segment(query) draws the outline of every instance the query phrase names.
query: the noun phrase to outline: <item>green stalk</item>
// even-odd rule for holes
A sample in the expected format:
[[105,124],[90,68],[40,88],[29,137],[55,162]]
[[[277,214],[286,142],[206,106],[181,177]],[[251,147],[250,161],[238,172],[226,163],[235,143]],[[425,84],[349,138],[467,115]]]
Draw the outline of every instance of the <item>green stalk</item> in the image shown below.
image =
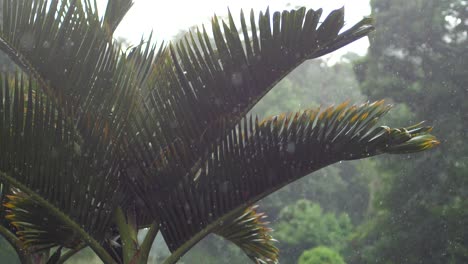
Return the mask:
[[22,263],[27,264],[31,263],[31,258],[30,260],[29,255],[25,254],[27,251],[24,246],[22,242],[9,230],[3,226],[1,224],[0,226],[0,235],[4,237],[9,244],[13,247],[17,254],[21,262]]
[[123,259],[124,263],[130,263],[135,255],[138,249],[138,243],[137,238],[135,234],[136,233],[132,228],[127,222],[125,215],[121,207],[118,207],[114,215],[114,220],[119,232],[122,244],[123,254]]
[[140,247],[140,254],[139,263],[144,264],[146,264],[148,261],[149,254],[151,250],[152,245],[157,234],[159,230],[159,226],[157,222],[153,222],[149,228],[147,233]]
[[110,256],[108,252],[91,236],[66,214],[32,190],[4,172],[0,172],[0,179],[1,179],[18,188],[30,196],[34,200],[42,206],[47,210],[54,216],[61,220],[68,226],[76,231],[81,237],[84,242],[92,248],[92,249],[101,259],[105,264],[115,263],[114,259]]
[[62,264],[78,252],[85,248],[88,245],[84,244],[82,244],[77,247],[73,249],[71,249],[66,252],[62,255],[57,263],[58,264]]
[[141,245],[138,244],[137,231],[133,225],[128,221],[121,207],[118,207],[114,215],[114,221],[119,231],[120,237],[122,242],[123,256],[123,263],[127,264],[128,263],[136,264],[138,263],[145,264],[147,263],[152,244],[159,230],[157,222],[153,222],[149,228],[147,233]]
[[176,250],[166,259],[164,260],[163,264],[174,264],[190,249],[207,235],[211,233],[218,228],[221,223],[229,219],[239,212],[239,210],[245,210],[246,206],[243,205],[219,218],[219,219],[208,225],[203,229],[182,245]]

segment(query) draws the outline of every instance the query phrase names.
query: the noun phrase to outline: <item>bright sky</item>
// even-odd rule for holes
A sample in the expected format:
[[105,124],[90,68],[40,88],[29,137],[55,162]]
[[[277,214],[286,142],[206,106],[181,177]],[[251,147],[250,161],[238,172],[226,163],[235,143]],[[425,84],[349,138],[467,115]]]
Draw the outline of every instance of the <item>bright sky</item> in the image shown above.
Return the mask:
[[[264,10],[269,6],[271,11],[289,9],[299,6],[304,6],[315,9],[321,8],[325,9],[322,18],[330,12],[331,10],[345,6],[345,20],[347,25],[351,25],[370,13],[369,0],[355,0],[351,1],[341,0],[271,0],[202,0],[195,1],[185,0],[166,0],[162,1],[154,0],[134,0],[134,5],[120,26],[116,33],[117,37],[124,37],[134,44],[138,43],[143,34],[147,35],[153,30],[157,40],[169,40],[181,30],[188,30],[192,25],[208,24],[211,16],[215,13],[220,16],[227,14],[227,7],[229,7],[235,19],[239,16],[240,8],[244,9],[244,12],[253,8],[257,15],[259,11]],[[353,51],[360,54],[365,54],[369,44],[366,38],[349,45],[343,49],[338,53],[342,54],[348,51]],[[103,14],[107,0],[97,0],[102,7],[100,13]]]

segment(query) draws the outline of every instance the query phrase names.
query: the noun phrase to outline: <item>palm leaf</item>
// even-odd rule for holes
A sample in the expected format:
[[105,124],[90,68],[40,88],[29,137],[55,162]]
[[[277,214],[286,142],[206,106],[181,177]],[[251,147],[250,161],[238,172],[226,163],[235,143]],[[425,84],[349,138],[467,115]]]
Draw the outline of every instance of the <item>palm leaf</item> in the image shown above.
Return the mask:
[[116,150],[108,145],[110,139],[106,137],[106,127],[98,127],[92,118],[88,120],[92,129],[88,129],[89,133],[83,137],[79,136],[73,126],[69,125],[60,109],[54,108],[37,87],[34,81],[27,81],[21,76],[11,81],[7,76],[1,75],[0,91],[0,177],[1,181],[21,190],[33,199],[52,215],[56,217],[55,221],[64,221],[71,228],[80,234],[81,238],[88,243],[96,243],[103,240],[114,209],[123,198],[119,190],[120,182],[113,177],[119,169],[119,160],[113,158],[113,154]]
[[[143,101],[133,117],[134,129],[129,135],[135,148],[132,154],[140,163],[141,172],[135,176],[136,185],[144,186],[148,184],[156,185],[155,189],[173,189],[184,175],[193,172],[201,157],[207,154],[207,147],[220,138],[226,135],[219,130],[230,131],[239,121],[279,80],[305,60],[324,55],[368,34],[373,28],[369,19],[364,19],[345,32],[339,33],[343,26],[344,10],[340,9],[334,11],[318,26],[322,11],[301,9],[274,13],[272,26],[269,11],[261,13],[257,24],[252,10],[250,19],[251,33],[241,12],[243,43],[230,13],[228,23],[221,22],[215,17],[212,22],[215,47],[211,43],[208,33],[203,29],[163,51],[161,56],[150,71],[143,93]],[[169,159],[164,158],[174,148],[183,153],[183,160],[173,156]],[[166,173],[158,173],[162,166],[166,168]],[[153,212],[154,219],[159,217],[157,212]]]
[[[124,118],[118,114],[126,113],[132,108],[134,92],[137,88],[133,82],[136,73],[132,73],[135,67],[130,67],[126,57],[113,42],[111,34],[131,6],[131,1],[110,1],[105,18],[101,21],[98,15],[95,1],[87,0],[53,0],[49,1],[41,0],[5,0],[3,10],[3,23],[0,34],[0,48],[31,77],[38,82],[48,98],[57,107],[63,108],[64,114],[73,119],[69,122],[76,122],[78,131],[86,130],[85,124],[89,115],[101,115],[93,117],[103,125],[111,126],[109,131],[118,135],[122,130],[118,128],[112,129],[114,125],[119,126]],[[119,122],[115,122],[115,117],[120,117]],[[125,108],[124,112],[118,111]]]
[[39,251],[52,248],[52,247],[61,246],[69,248],[75,248],[81,244],[82,242],[78,234],[59,218],[53,216],[38,203],[32,199],[26,194],[18,190],[9,195],[8,201],[5,205],[7,209],[7,213],[6,217],[17,230],[16,235],[23,241],[25,246],[35,251]]
[[104,25],[108,30],[111,37],[115,31],[127,12],[129,11],[133,4],[133,0],[114,0],[112,1],[108,1],[106,10],[104,18]]
[[[87,94],[85,89],[91,87],[92,78],[99,69],[100,62],[106,54],[107,40],[100,29],[99,19],[93,11],[89,1],[59,0],[46,1],[18,0],[5,0],[3,8],[3,23],[1,31],[0,48],[19,66],[38,81],[51,99],[62,97],[67,94],[70,98],[81,93],[81,98]],[[92,45],[94,49],[88,49]]]
[[[121,176],[125,174],[126,145],[122,144],[126,133],[127,119],[136,103],[135,98],[139,86],[144,84],[148,69],[157,53],[155,47],[141,45],[134,51],[139,54],[138,58],[123,53],[113,43],[111,35],[130,6],[132,1],[109,2],[104,22],[99,21],[96,8],[88,0],[78,1],[30,1],[26,0],[14,1],[6,0],[4,7],[4,18],[9,21],[3,26],[1,34],[2,42],[0,48],[6,51],[20,67],[39,83],[39,87],[45,92],[49,108],[61,114],[61,127],[66,126],[73,131],[76,139],[72,139],[70,143],[76,155],[59,154],[61,161],[50,161],[52,169],[61,169],[56,174],[38,175],[32,172],[25,179],[18,175],[6,175],[4,181],[12,182],[20,189],[29,195],[32,190],[40,197],[60,211],[66,212],[79,228],[83,227],[81,235],[87,232],[102,244],[107,243],[109,238],[104,237],[110,230],[111,218],[116,206],[132,198],[121,187]],[[71,166],[61,168],[54,163],[71,162]],[[31,184],[37,182],[42,183],[31,190]],[[24,46],[25,39],[31,41],[32,45]],[[26,139],[33,144],[40,138]],[[45,161],[36,161],[35,166],[39,167]],[[49,194],[53,189],[57,193],[53,195]],[[12,149],[7,155],[15,154]],[[47,124],[53,127],[55,123]],[[19,157],[25,154],[20,152]]]
[[215,233],[234,243],[242,249],[247,255],[251,259],[256,263],[270,263],[268,264],[278,263],[279,250],[272,243],[277,241],[270,235],[272,229],[267,227],[268,222],[263,222],[263,219],[267,216],[263,213],[258,213],[256,210],[257,206],[253,206],[241,211],[239,215],[234,216],[231,220],[222,223],[218,229],[213,233]]
[[9,225],[5,218],[6,214],[6,209],[4,206],[4,205],[7,201],[7,196],[10,191],[10,189],[8,185],[0,181],[0,225],[6,227],[10,226]]
[[25,250],[23,244],[16,235],[16,229],[6,218],[7,213],[7,209],[5,206],[8,200],[7,196],[11,193],[11,189],[9,188],[8,184],[6,184],[0,180],[0,235],[9,242],[12,247],[16,250],[21,261],[23,260],[24,255],[20,254]]
[[[96,2],[88,0],[61,0],[43,1],[22,0],[16,1],[4,0],[4,23],[1,33],[0,48],[7,52],[28,74],[40,83],[39,87],[46,91],[47,99],[52,102],[54,108],[63,108],[64,120],[71,126],[76,128],[77,133],[86,147],[86,151],[103,157],[97,160],[111,164],[121,160],[124,152],[120,143],[127,124],[126,120],[135,104],[134,98],[139,86],[143,81],[156,53],[154,48],[140,46],[136,51],[143,54],[137,60],[121,52],[114,44],[109,33],[113,32],[131,5],[131,1],[124,0],[116,1],[109,1],[103,22],[101,22],[96,9]],[[115,173],[113,182],[119,182],[118,176],[123,172]],[[102,185],[105,179],[93,179],[101,182],[97,185]]]
[[[212,23],[215,46],[213,47],[209,36],[205,29],[193,33],[175,45],[170,45],[164,60],[160,60],[154,71],[153,85],[149,86],[152,94],[145,99],[149,110],[142,110],[142,116],[152,115],[154,120],[151,125],[151,133],[156,132],[158,146],[165,147],[177,140],[182,142],[195,153],[207,143],[219,136],[212,133],[223,123],[230,129],[280,80],[305,60],[324,55],[360,38],[366,36],[373,28],[369,19],[363,20],[345,32],[339,33],[343,26],[344,9],[334,10],[318,27],[321,11],[301,9],[274,13],[272,25],[269,11],[260,14],[257,24],[252,10],[250,21],[251,33],[247,27],[247,23],[242,12],[241,18],[243,42],[239,36],[239,32],[230,13],[228,22],[219,21],[215,16]],[[139,132],[143,133],[145,128],[141,128]]]
[[[157,198],[166,197],[158,203],[153,205],[152,210],[157,211],[161,219],[161,231],[171,251],[175,251],[175,257],[179,256],[195,242],[214,229],[218,223],[232,217],[232,212],[250,205],[286,185],[314,171],[342,160],[350,160],[364,158],[384,153],[410,153],[430,149],[439,142],[428,133],[432,128],[418,125],[399,129],[391,129],[387,127],[374,127],[378,119],[390,109],[381,102],[348,107],[346,103],[322,111],[315,109],[288,115],[282,115],[259,122],[257,119],[245,118],[218,143],[213,143],[210,147],[210,154],[198,166],[198,170],[192,171],[173,189],[158,190]],[[184,154],[174,147],[166,156],[167,159],[179,158],[183,160]],[[151,186],[142,190],[146,199],[151,199]],[[162,170],[158,174],[170,172]]]

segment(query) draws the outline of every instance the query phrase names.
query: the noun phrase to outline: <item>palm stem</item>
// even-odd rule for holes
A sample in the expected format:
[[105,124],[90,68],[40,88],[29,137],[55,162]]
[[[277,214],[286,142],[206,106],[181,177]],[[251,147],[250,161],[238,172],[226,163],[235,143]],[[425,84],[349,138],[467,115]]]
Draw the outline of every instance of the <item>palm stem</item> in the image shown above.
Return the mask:
[[212,223],[207,226],[202,230],[192,237],[176,250],[166,259],[164,260],[163,264],[174,264],[189,250],[194,246],[201,240],[206,236],[214,231],[215,229],[219,227],[220,223],[226,220],[231,218],[235,215],[239,213],[240,210],[245,210],[246,206],[242,205],[236,209],[231,211]]
[[159,225],[155,222],[154,221],[148,229],[148,232],[145,237],[140,247],[140,256],[139,263],[140,263],[144,264],[148,262],[149,252],[150,254],[151,247],[157,234],[159,230]]
[[86,247],[88,246],[86,244],[82,244],[77,247],[73,249],[68,250],[67,252],[62,255],[57,263],[57,264],[61,264],[63,263],[80,251]]
[[74,221],[67,215],[61,211],[38,194],[26,186],[19,182],[14,178],[3,172],[0,172],[0,179],[1,179],[18,188],[22,191],[30,196],[35,201],[42,206],[52,214],[78,233],[86,244],[90,246],[93,250],[100,258],[104,263],[115,263],[115,261],[103,247],[78,224]]
[[121,240],[122,244],[123,254],[123,263],[130,263],[138,249],[138,243],[135,230],[132,230],[132,227],[128,224],[124,213],[121,207],[118,207],[114,215],[114,221],[117,226]]

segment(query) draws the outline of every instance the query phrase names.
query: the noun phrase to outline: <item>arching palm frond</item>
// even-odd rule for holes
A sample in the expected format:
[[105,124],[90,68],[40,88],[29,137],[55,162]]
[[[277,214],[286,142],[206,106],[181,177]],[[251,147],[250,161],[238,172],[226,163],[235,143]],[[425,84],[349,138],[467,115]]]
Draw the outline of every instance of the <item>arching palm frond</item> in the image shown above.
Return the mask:
[[230,13],[227,22],[219,21],[215,16],[212,20],[214,47],[205,29],[201,32],[191,33],[183,40],[169,48],[172,59],[171,65],[160,73],[154,91],[158,96],[152,102],[152,110],[157,102],[160,106],[169,104],[165,101],[176,97],[180,102],[176,105],[170,107],[178,123],[175,129],[169,129],[167,133],[186,141],[186,136],[180,131],[189,131],[190,140],[205,140],[204,144],[213,140],[212,131],[223,122],[228,127],[232,127],[280,80],[304,61],[321,56],[344,46],[366,35],[373,30],[370,19],[364,19],[348,30],[340,33],[344,23],[344,8],[331,12],[319,26],[322,10],[301,9],[273,13],[272,20],[268,9],[264,15],[261,11],[257,23],[252,10],[250,18],[250,32],[243,13],[241,13],[242,34],[239,32]]
[[[75,138],[70,139],[69,146],[74,154],[52,152],[60,156],[60,160],[51,158],[46,152],[43,161],[36,160],[33,167],[36,171],[42,162],[50,162],[43,166],[51,172],[45,174],[39,174],[34,170],[20,175],[11,174],[7,167],[1,168],[3,182],[9,183],[35,199],[40,198],[42,208],[64,216],[81,231],[80,238],[86,242],[103,243],[115,209],[129,198],[130,193],[122,191],[122,177],[125,173],[125,138],[127,121],[136,103],[135,99],[139,86],[144,83],[148,69],[157,53],[155,48],[137,49],[141,54],[138,60],[121,52],[112,39],[112,34],[131,4],[131,0],[113,1],[108,4],[106,15],[102,21],[98,16],[95,2],[87,0],[54,0],[50,1],[4,0],[4,22],[0,35],[1,39],[0,48],[4,51],[27,73],[39,84],[34,90],[33,94],[41,94],[42,101],[47,101],[49,105],[32,104],[39,109],[33,111],[37,116],[44,111],[41,107],[48,107],[60,121],[38,120],[27,121],[24,126],[36,127],[38,122],[45,126],[55,127],[60,122],[60,132],[43,135],[51,138],[73,132]],[[15,155],[19,158],[29,155],[13,149],[4,149],[2,156]],[[26,134],[20,138],[32,147],[43,137],[26,138],[32,135]],[[30,153],[39,153],[48,149],[34,148]],[[14,166],[10,160],[4,159],[5,166]],[[57,142],[51,142],[49,149],[56,149]],[[98,254],[109,261],[109,256],[102,256],[102,249]],[[3,142],[8,141],[9,137],[1,137]],[[71,131],[61,131],[64,126]],[[44,236],[54,237],[52,232]],[[59,241],[54,241],[58,245],[64,244]]]
[[4,0],[3,23],[0,34],[0,49],[12,58],[14,62],[39,83],[49,100],[59,107],[64,108],[64,113],[76,123],[78,131],[86,130],[85,120],[91,115],[100,122],[102,126],[108,125],[112,133],[120,134],[120,130],[111,127],[122,123],[115,122],[116,112],[123,108],[128,112],[133,104],[132,94],[137,88],[134,84],[125,58],[113,41],[111,35],[131,5],[131,1],[127,0],[113,1],[108,6],[103,22],[98,15],[95,1],[87,0],[54,0],[50,1],[40,0]]
[[10,192],[10,190],[9,185],[4,183],[0,181],[0,226],[5,226],[6,228],[9,224],[6,220],[5,218],[6,214],[6,209],[4,206],[4,205],[7,201],[7,196]]
[[112,36],[114,32],[115,31],[127,12],[129,11],[133,4],[133,0],[114,0],[112,1],[108,1],[106,10],[104,18],[104,24],[108,31],[109,29],[109,35]]
[[253,206],[241,211],[230,220],[224,221],[214,233],[221,236],[235,244],[245,252],[247,256],[255,262],[255,263],[270,264],[278,263],[279,251],[273,244],[276,240],[271,235],[272,229],[267,227],[268,223],[262,220],[267,216],[263,213],[257,213],[257,206]]
[[[229,214],[240,208],[244,208],[286,185],[314,171],[339,161],[364,158],[385,153],[409,153],[430,149],[439,142],[428,133],[432,128],[418,125],[406,128],[392,129],[385,127],[374,127],[378,119],[390,109],[381,102],[375,103],[349,107],[345,104],[335,107],[331,107],[321,112],[317,109],[304,111],[289,115],[282,115],[259,122],[251,118],[245,118],[218,143],[213,143],[210,147],[210,154],[197,165],[198,169],[185,176],[175,189],[163,189],[163,195],[155,195],[159,198],[166,197],[158,203],[153,204],[153,209],[160,214],[162,226],[161,230],[170,249],[175,252],[175,256],[187,249],[187,245],[193,243],[215,228],[217,224],[231,217]],[[175,146],[165,155],[165,159],[176,159],[183,163],[185,155]],[[151,186],[144,193],[144,197],[151,197]],[[170,171],[160,171],[159,175]]]
[[49,1],[41,0],[37,1],[27,0],[4,0],[0,47],[20,67],[38,81],[51,99],[64,99],[60,97],[67,96],[69,101],[78,100],[87,95],[95,76],[100,73],[99,67],[104,57],[109,56],[108,39],[101,28],[99,18],[88,0],[84,1],[69,0],[63,1],[55,0]]
[[[118,191],[120,182],[113,177],[119,171],[118,160],[112,158],[112,150],[107,143],[110,139],[106,138],[105,129],[94,126],[93,119],[89,119],[90,123],[94,130],[84,140],[66,120],[61,109],[54,108],[51,102],[47,100],[33,81],[25,81],[23,77],[19,77],[11,81],[7,76],[1,75],[0,91],[0,181],[20,190],[29,197],[51,216],[56,217],[50,221],[65,223],[67,227],[77,232],[81,240],[91,243],[96,243],[103,240],[114,209],[121,200],[123,194]],[[26,244],[33,246],[45,246],[39,241],[32,239]],[[18,233],[20,237],[29,240],[31,233]],[[16,203],[9,203],[10,210],[14,215]],[[45,225],[45,230],[57,228]],[[60,246],[63,241],[53,241]],[[28,225],[27,221],[16,226]],[[51,235],[56,231],[51,230],[50,239],[55,237]],[[99,134],[99,143],[91,139],[96,139]],[[18,203],[19,207],[29,203]],[[31,219],[32,225],[36,221]],[[28,210],[24,207],[19,210]],[[28,219],[23,217],[23,222]]]
[[31,252],[36,251],[41,251],[45,249],[49,249],[56,246],[61,246],[69,248],[74,248],[79,247],[82,242],[81,237],[69,226],[63,221],[52,214],[29,196],[19,190],[15,190],[8,197],[8,202],[4,205],[7,209],[7,213],[6,217],[15,228],[16,234],[20,240],[24,242],[25,249]]
[[[369,19],[364,19],[348,30],[339,33],[343,26],[344,14],[343,8],[334,11],[318,26],[322,11],[301,9],[274,13],[272,23],[268,11],[260,14],[258,24],[252,10],[250,21],[251,32],[242,13],[241,18],[243,42],[230,14],[227,24],[214,18],[212,22],[215,44],[214,48],[207,32],[203,29],[165,50],[149,74],[148,83],[149,90],[143,90],[144,98],[134,117],[134,130],[130,135],[136,146],[134,156],[143,161],[141,168],[144,175],[138,181],[143,185],[155,185],[159,188],[174,188],[184,175],[192,171],[194,167],[207,152],[206,147],[225,135],[219,130],[230,131],[237,123],[279,80],[305,60],[320,56],[339,48],[368,34],[373,28]],[[176,158],[159,160],[166,152],[170,152],[173,147],[184,153],[183,162]],[[154,165],[170,167],[171,173],[158,174],[153,171]],[[156,218],[158,213],[154,212]]]

